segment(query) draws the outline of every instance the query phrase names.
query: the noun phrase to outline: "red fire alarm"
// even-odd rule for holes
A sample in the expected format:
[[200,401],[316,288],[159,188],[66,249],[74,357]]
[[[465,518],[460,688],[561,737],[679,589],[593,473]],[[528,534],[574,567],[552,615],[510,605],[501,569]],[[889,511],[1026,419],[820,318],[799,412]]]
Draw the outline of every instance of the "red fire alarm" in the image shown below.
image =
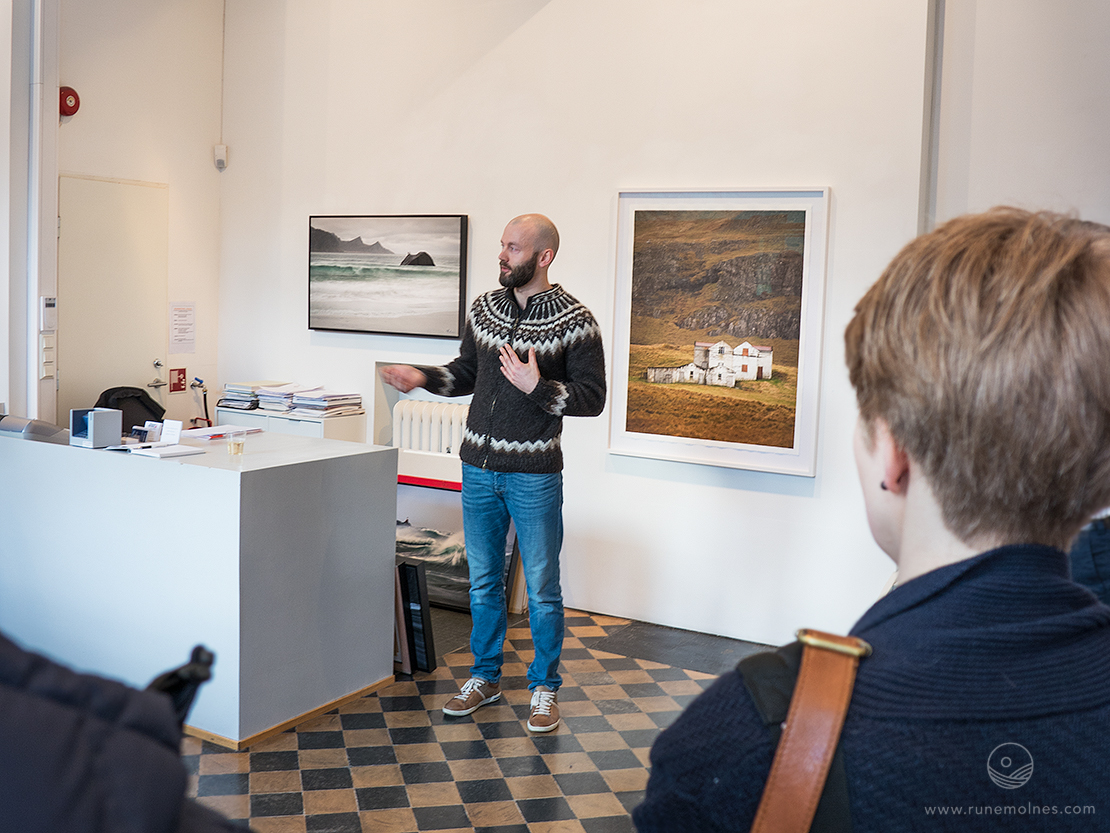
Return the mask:
[[66,86],[60,87],[60,113],[64,116],[72,116],[77,112],[80,106],[80,100],[78,94],[73,88]]

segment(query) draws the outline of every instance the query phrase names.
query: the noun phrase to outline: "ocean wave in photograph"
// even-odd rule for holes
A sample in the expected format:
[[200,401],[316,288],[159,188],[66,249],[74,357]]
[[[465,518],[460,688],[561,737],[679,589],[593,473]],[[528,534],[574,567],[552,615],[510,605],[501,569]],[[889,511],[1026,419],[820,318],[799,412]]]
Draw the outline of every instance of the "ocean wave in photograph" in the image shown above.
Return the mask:
[[431,529],[412,526],[408,521],[398,521],[396,531],[396,555],[401,558],[407,558],[423,562],[430,603],[455,608],[468,608],[469,581],[463,532],[446,533]]
[[398,265],[404,255],[367,253],[328,253],[312,252],[310,258],[310,328],[398,332],[419,334],[458,335],[459,273],[458,258],[441,257],[434,266]]

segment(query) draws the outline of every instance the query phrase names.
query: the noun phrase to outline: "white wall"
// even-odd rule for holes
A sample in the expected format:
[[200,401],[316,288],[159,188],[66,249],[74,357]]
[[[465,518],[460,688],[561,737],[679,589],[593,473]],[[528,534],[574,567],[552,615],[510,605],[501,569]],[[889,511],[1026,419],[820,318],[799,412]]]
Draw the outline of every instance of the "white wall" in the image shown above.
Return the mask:
[[1049,4],[1033,0],[947,0],[945,9],[937,201],[937,220],[1001,204],[1076,213],[1087,219],[1110,223],[1110,154],[1106,153],[1110,132],[1110,54],[1104,45],[1110,28],[1110,5],[1102,0],[1063,0]]
[[[315,333],[306,330],[307,216],[312,213],[460,212],[472,218],[471,296],[494,286],[496,243],[505,220],[520,211],[543,210],[559,223],[565,242],[553,274],[612,327],[616,192],[630,188],[826,185],[833,187],[818,474],[813,480],[607,456],[607,418],[567,421],[567,601],[585,608],[751,639],[783,640],[796,625],[846,628],[875,594],[890,568],[867,536],[848,443],[855,409],[842,367],[841,333],[856,299],[915,228],[926,15],[925,2],[852,4],[637,0],[487,0],[483,2],[344,0],[229,0],[225,115],[231,165],[221,176],[209,161],[220,132],[220,1],[63,0],[61,80],[82,93],[82,112],[60,127],[60,168],[73,172],[168,182],[171,189],[171,299],[198,301],[198,374],[207,378],[286,377],[372,392],[371,368],[378,360],[447,361],[453,342]],[[1110,12],[1100,0],[946,0],[936,202],[938,219],[1002,202],[1076,210],[1094,219],[1110,220],[1105,134],[1110,123],[1109,58],[1098,42]],[[674,518],[722,513],[736,518],[727,533],[680,530]],[[213,375],[219,311],[219,377]]]
[[[307,328],[307,217],[314,213],[463,213],[471,216],[471,297],[496,285],[497,242],[506,220],[527,210],[547,213],[560,228],[563,244],[551,274],[592,309],[610,336],[614,319],[615,197],[621,189],[829,185],[832,195],[818,473],[811,479],[609,456],[607,418],[566,421],[565,596],[571,606],[754,640],[782,641],[801,625],[846,629],[878,593],[891,569],[868,536],[849,448],[855,407],[843,367],[841,333],[855,301],[916,227],[924,86],[926,2],[780,3],[542,0],[494,0],[482,3],[233,0],[228,4],[224,133],[231,159],[223,180],[220,378],[284,378],[373,392],[373,362],[396,359],[436,364],[454,357],[456,342],[310,332]],[[680,520],[723,516],[734,521],[723,531]]]
[[[220,232],[219,217],[220,174],[213,164],[213,146],[220,141],[223,0],[196,0],[186,3],[169,0],[61,0],[59,82],[77,89],[82,104],[77,115],[62,118],[58,128],[58,167],[61,172],[169,185],[169,238],[168,301],[196,303],[196,353],[170,356],[161,377],[167,380],[169,367],[186,367],[191,378],[199,375],[213,391],[216,372]],[[173,395],[164,387],[167,416],[184,420],[201,414],[200,401],[195,390]],[[209,396],[209,409],[214,418],[215,394]]]

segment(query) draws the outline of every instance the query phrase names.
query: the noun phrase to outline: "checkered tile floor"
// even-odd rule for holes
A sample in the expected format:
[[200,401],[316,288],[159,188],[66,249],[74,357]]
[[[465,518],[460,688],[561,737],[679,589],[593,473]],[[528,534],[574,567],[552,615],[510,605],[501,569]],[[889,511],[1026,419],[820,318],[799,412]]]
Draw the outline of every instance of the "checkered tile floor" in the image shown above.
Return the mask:
[[192,774],[190,794],[231,818],[244,819],[259,833],[465,831],[492,833],[602,833],[633,830],[628,813],[641,800],[647,779],[648,752],[654,739],[715,676],[597,650],[590,647],[630,623],[624,620],[567,611],[559,705],[563,723],[550,734],[534,735],[524,728],[530,698],[525,673],[533,652],[528,627],[508,630],[501,700],[463,718],[445,717],[440,708],[469,676],[470,654],[459,650],[441,657],[437,670],[391,686],[237,753],[189,737],[182,751]]

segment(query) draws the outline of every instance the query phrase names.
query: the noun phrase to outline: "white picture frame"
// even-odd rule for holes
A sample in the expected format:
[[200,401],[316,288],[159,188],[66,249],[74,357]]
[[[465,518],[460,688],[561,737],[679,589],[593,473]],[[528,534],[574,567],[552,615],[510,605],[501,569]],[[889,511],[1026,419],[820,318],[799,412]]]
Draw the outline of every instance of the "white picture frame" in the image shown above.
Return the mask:
[[815,470],[828,228],[828,187],[702,191],[621,191],[618,196],[616,279],[609,450],[613,454],[813,477]]

